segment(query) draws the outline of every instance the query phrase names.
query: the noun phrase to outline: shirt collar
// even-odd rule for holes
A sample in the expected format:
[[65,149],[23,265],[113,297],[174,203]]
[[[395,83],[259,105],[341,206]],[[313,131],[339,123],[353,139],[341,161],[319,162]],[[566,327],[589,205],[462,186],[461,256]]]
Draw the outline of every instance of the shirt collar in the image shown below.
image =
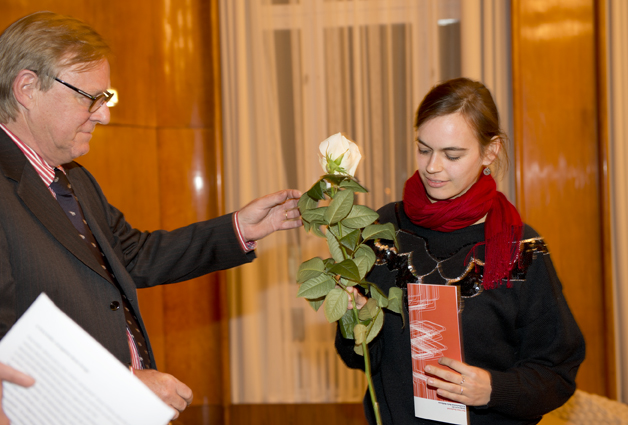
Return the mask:
[[[24,154],[36,171],[48,188],[54,179],[54,171],[55,167],[50,166],[38,153],[21,141],[0,122],[0,126]],[[56,167],[63,170],[61,166]]]

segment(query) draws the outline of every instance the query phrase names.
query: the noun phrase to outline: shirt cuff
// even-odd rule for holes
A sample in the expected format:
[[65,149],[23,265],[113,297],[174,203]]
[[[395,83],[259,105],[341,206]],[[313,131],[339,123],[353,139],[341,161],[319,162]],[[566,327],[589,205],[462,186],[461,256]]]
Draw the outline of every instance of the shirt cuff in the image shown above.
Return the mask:
[[237,216],[238,218],[239,210],[233,214],[233,224],[241,246],[244,252],[247,253],[256,249],[257,245],[257,241],[246,241],[243,236],[239,227],[238,221]]

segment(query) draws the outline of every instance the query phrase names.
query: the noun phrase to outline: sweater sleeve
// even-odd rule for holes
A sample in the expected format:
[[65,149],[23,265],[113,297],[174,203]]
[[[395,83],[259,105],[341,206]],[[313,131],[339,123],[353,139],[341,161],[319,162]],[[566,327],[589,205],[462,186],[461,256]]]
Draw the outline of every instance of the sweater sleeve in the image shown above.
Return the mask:
[[490,370],[493,389],[488,407],[502,414],[522,418],[532,418],[539,417],[565,403],[576,389],[575,378],[579,367],[585,356],[585,342],[580,330],[569,308],[562,292],[562,288],[548,254],[542,254],[535,259],[528,269],[526,280],[519,293],[520,308],[517,319],[516,334],[518,342],[518,361],[511,367],[504,371]]

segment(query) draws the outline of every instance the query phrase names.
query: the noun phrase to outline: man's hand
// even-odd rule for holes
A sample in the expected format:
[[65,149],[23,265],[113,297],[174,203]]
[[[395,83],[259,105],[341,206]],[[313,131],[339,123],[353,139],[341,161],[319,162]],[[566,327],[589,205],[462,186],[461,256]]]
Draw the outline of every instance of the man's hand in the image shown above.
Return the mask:
[[178,418],[180,413],[188,407],[192,401],[193,397],[192,390],[186,385],[170,374],[162,373],[156,370],[150,369],[134,370],[134,374],[160,398],[165,403],[177,411],[173,419]]
[[272,233],[278,230],[286,230],[298,227],[302,225],[299,212],[297,208],[297,202],[301,195],[300,191],[294,190],[284,190],[257,199],[251,202],[241,209],[238,214],[238,224],[243,237],[247,242],[259,240]]
[[[3,388],[2,381],[10,382],[24,387],[28,387],[32,386],[36,382],[33,378],[25,374],[14,369],[7,365],[0,363],[0,402],[2,399],[2,392]],[[9,425],[10,421],[3,411],[1,404],[0,405],[0,425]]]

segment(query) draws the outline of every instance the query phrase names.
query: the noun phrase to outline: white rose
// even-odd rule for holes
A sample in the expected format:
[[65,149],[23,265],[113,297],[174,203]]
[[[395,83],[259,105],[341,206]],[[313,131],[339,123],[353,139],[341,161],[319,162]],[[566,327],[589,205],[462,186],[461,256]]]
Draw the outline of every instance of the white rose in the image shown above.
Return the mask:
[[[341,133],[337,133],[324,140],[319,146],[320,153],[319,158],[320,163],[325,173],[338,174],[348,174],[353,176],[361,159],[361,155],[358,147],[355,143],[348,139]],[[342,160],[338,161],[341,156]]]

